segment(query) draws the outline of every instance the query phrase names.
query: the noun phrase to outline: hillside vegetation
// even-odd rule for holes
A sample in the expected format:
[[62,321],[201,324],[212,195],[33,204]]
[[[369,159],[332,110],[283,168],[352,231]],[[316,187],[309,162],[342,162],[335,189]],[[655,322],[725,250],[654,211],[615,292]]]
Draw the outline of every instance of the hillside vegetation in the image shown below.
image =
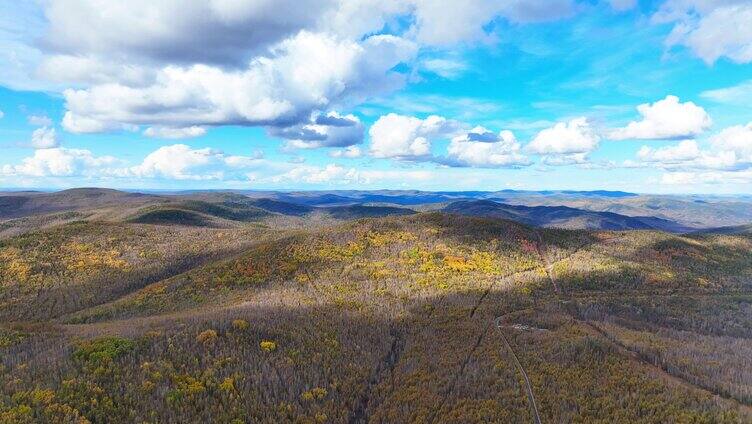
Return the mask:
[[116,298],[129,292],[214,259],[218,259],[253,243],[254,239],[261,236],[261,231],[253,228],[239,229],[235,231],[202,229],[191,227],[176,229],[159,226],[146,226],[78,221],[0,241],[0,316],[3,320],[16,321],[47,319]]
[[617,423],[744,423],[752,420],[752,238],[748,233],[680,235],[651,230],[603,231],[538,228],[513,221],[440,212],[403,214],[361,219],[337,218],[318,206],[294,207],[282,202],[201,194],[194,197],[132,208],[129,217],[165,210],[189,211],[209,223],[202,225],[181,219],[139,224],[133,218],[62,223],[3,239],[0,248],[0,423],[175,423],[198,422],[241,423],[453,423],[530,422],[538,415],[542,422]]
[[674,232],[688,232],[691,228],[666,219],[644,216],[627,216],[609,212],[597,212],[562,206],[533,206],[509,205],[487,200],[476,200],[454,202],[442,209],[447,212],[469,215],[509,219],[535,226],[574,229],[633,230],[642,229],[650,229]]

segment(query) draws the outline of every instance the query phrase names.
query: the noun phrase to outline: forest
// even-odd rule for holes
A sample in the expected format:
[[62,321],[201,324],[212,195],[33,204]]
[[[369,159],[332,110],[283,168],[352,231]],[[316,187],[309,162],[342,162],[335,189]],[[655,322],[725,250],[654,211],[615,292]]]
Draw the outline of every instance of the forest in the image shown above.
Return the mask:
[[[222,196],[133,206],[128,211],[97,208],[62,217],[60,212],[5,221],[11,231],[0,238],[0,423],[399,423],[545,422],[602,423],[752,423],[752,236],[748,232],[675,234],[652,230],[616,231],[535,227],[503,219],[460,215],[442,211],[391,214],[389,208],[365,211],[365,217],[302,208],[284,215],[284,205]],[[31,220],[48,225],[13,226]],[[176,210],[197,214],[184,222],[182,214]]]

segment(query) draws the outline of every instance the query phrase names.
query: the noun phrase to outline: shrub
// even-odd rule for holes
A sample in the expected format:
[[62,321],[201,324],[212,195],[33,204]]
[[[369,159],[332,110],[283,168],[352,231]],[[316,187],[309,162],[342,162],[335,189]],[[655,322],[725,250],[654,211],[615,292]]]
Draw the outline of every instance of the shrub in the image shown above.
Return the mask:
[[208,329],[198,334],[196,338],[197,341],[206,345],[214,343],[218,339],[218,335],[216,331],[211,329]]
[[325,388],[320,387],[316,387],[312,389],[305,392],[301,394],[301,399],[305,401],[317,400],[321,400],[327,396],[328,392]]
[[235,319],[237,320],[233,320],[232,325],[234,329],[239,330],[244,330],[248,328],[249,328],[250,324],[246,320],[240,319]]
[[267,340],[264,340],[260,342],[260,348],[265,351],[267,352],[271,352],[275,350],[276,350],[277,346],[276,342]]
[[219,384],[219,388],[224,391],[229,392],[231,392],[235,390],[234,379],[229,377],[223,380],[222,383]]
[[81,342],[73,353],[73,357],[79,361],[88,362],[97,362],[95,363],[110,361],[134,349],[136,344],[131,340],[117,337],[105,337],[102,338]]

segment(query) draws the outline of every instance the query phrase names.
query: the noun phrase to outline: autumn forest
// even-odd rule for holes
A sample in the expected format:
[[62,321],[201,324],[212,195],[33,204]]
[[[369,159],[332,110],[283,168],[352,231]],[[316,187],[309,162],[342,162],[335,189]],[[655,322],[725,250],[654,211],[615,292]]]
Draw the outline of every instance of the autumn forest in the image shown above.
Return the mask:
[[[537,225],[482,213],[444,210],[447,202],[405,206],[398,201],[322,203],[225,192],[160,195],[81,189],[54,193],[3,194],[0,203],[0,423],[488,423],[561,422],[584,423],[737,423],[752,422],[752,232],[744,226],[670,232],[660,228],[612,228],[613,216],[608,222],[576,217],[561,225]],[[685,225],[678,210],[669,218]]]

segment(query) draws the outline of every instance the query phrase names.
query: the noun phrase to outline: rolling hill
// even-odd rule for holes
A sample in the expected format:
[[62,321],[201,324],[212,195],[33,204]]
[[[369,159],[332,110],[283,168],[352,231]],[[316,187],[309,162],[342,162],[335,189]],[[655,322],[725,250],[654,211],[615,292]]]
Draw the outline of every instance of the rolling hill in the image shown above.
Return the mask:
[[717,234],[740,235],[752,235],[752,224],[748,225],[730,226],[711,228],[701,230],[694,232],[697,234]]
[[131,193],[115,190],[96,188],[78,188],[51,193],[37,192],[7,193],[0,195],[0,219],[5,219],[63,211],[78,211],[106,207],[126,207],[162,201],[162,197],[154,195],[138,193]]
[[603,231],[538,228],[509,220],[435,212],[330,222],[330,226],[283,229],[241,226],[218,228],[113,222],[80,222],[32,232],[0,242],[0,317],[0,417],[7,422],[276,422],[530,422],[534,413],[546,422],[746,422],[750,417],[752,378],[745,366],[752,351],[752,239],[747,235],[678,235],[657,231]]
[[[135,204],[106,220],[82,216],[75,222],[57,223],[0,240],[0,421],[5,422],[322,422],[529,422],[536,413],[544,422],[595,422],[619,419],[629,422],[743,422],[751,416],[752,375],[744,371],[752,350],[752,240],[748,233],[679,235],[651,229],[623,231],[625,227],[652,228],[653,222],[568,208],[517,207],[486,201],[454,202],[443,211],[416,213],[410,209],[369,205],[311,206],[251,198],[235,193],[195,193],[160,197],[155,204]],[[549,225],[616,226],[620,231],[545,228]],[[310,225],[319,214],[330,218]]]
[[563,206],[533,206],[535,207],[503,204],[488,200],[474,200],[470,201],[460,201],[451,203],[441,210],[447,212],[475,216],[482,216],[509,219],[535,226],[575,229],[632,230],[640,230],[651,229],[675,232],[687,232],[693,229],[668,220],[654,217],[631,217],[609,212],[595,212]]
[[406,208],[402,208],[382,206],[354,205],[350,205],[348,206],[338,206],[319,208],[319,210],[323,211],[335,219],[345,220],[354,219],[380,217],[395,215],[409,215],[415,213],[415,211]]
[[186,200],[161,204],[154,206],[147,206],[138,210],[128,218],[129,222],[169,225],[220,226],[223,221],[238,221],[245,222],[256,221],[271,215],[269,211],[243,203],[223,199],[219,202],[214,203],[203,200]]

